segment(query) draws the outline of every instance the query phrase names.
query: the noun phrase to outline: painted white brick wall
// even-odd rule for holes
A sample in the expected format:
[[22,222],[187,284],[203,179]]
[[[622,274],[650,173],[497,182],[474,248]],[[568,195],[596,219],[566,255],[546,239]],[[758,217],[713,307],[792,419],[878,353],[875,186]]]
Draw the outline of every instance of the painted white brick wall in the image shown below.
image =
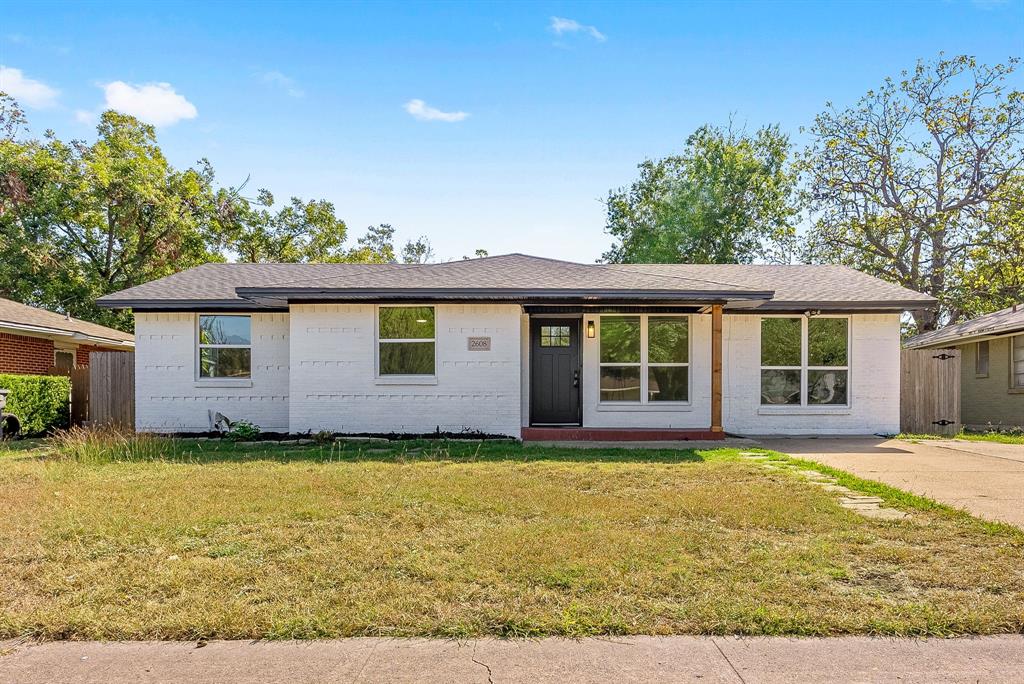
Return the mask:
[[[209,430],[208,410],[253,422],[266,431],[417,432],[474,430],[516,436],[528,420],[528,321],[518,305],[437,305],[437,376],[435,384],[384,384],[375,377],[375,308],[368,305],[295,305],[290,314],[253,314],[253,368],[251,386],[221,386],[196,379],[195,313],[141,313],[136,315],[136,427],[141,431],[185,432]],[[724,316],[723,420],[726,431],[742,434],[861,434],[899,432],[899,315],[853,315],[849,408],[787,409],[760,406],[760,318],[754,314]],[[586,427],[655,427],[705,429],[710,425],[710,316],[692,316],[691,406],[684,410],[598,409],[598,340],[583,339],[583,410]],[[465,341],[468,336],[491,336],[490,352],[468,352]]]
[[196,313],[136,313],[136,322],[136,429],[145,432],[185,432],[210,430],[209,410],[217,411],[234,420],[248,420],[266,431],[287,431],[289,392],[288,315],[283,313],[252,314],[252,378],[245,386],[218,381],[198,380],[196,376]]
[[724,357],[723,370],[723,421],[726,432],[751,435],[784,434],[866,434],[899,432],[900,358],[900,317],[895,314],[852,315],[849,389],[851,397],[849,408],[793,408],[763,407],[760,403],[760,318],[756,315],[725,315],[723,322]]
[[[691,401],[689,406],[658,406],[654,404],[628,406],[599,403],[600,392],[599,361],[599,338],[586,338],[584,331],[582,357],[583,369],[582,397],[583,405],[583,426],[598,428],[641,428],[708,429],[710,425],[711,369],[711,316],[694,314],[690,318],[691,349],[690,368],[690,385]],[[597,316],[584,316],[583,331],[589,320],[596,320]]]
[[[328,430],[349,433],[418,433],[471,430],[518,437],[520,433],[520,326],[521,306],[505,304],[440,304],[436,306],[437,367],[435,384],[393,384],[393,380],[376,378],[376,355],[375,306],[371,304],[292,305],[290,312],[290,425],[293,432]],[[491,336],[491,351],[467,351],[467,337]]]

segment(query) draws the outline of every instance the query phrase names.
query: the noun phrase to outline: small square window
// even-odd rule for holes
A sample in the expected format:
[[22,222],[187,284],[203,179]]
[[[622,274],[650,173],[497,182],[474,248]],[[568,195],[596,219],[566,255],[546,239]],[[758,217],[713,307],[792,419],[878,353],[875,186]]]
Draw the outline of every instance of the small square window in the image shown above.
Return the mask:
[[74,352],[57,350],[54,356],[54,367],[63,371],[69,371],[74,367],[75,356]]
[[249,316],[241,315],[200,315],[198,330],[199,358],[199,379],[214,379],[221,378],[242,379],[251,378],[251,320]]
[[569,347],[571,343],[570,326],[540,326],[540,347]]
[[401,375],[418,376],[432,376],[436,373],[435,344],[436,314],[433,306],[420,306],[396,307],[380,306],[378,312],[378,375],[383,376]]

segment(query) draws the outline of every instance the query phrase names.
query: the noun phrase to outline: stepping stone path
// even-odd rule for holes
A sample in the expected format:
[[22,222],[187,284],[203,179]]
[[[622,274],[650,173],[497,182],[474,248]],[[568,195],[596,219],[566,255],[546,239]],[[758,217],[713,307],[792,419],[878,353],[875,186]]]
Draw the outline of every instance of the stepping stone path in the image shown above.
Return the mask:
[[839,503],[842,507],[867,517],[886,520],[900,520],[910,517],[907,513],[896,509],[883,507],[883,501],[880,497],[861,494],[839,484],[834,477],[813,470],[799,469],[795,466],[784,461],[775,461],[768,464],[769,456],[756,452],[739,452],[743,458],[756,462],[763,468],[773,470],[788,470],[804,477],[811,484],[819,487],[826,491],[840,495]]

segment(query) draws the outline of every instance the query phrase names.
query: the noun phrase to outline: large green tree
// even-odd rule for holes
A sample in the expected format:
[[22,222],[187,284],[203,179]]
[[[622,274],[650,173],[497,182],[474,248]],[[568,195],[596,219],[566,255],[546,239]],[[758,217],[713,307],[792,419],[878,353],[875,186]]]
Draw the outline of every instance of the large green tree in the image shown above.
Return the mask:
[[0,92],[0,296],[129,330],[133,326],[130,314],[95,307],[97,297],[206,262],[230,258],[251,262],[395,262],[394,229],[386,224],[370,228],[354,247],[345,248],[346,227],[329,201],[293,199],[277,208],[272,193],[262,189],[254,199],[245,198],[241,189],[216,188],[213,167],[204,159],[193,168],[179,170],[170,165],[159,147],[154,128],[131,117],[111,111],[101,115],[95,143],[61,141],[50,131],[41,138],[28,137],[25,114],[13,99]]
[[1004,184],[993,199],[970,248],[966,250],[964,258],[958,259],[951,266],[949,301],[954,301],[960,315],[967,319],[1024,302],[1024,174]]
[[[1012,183],[1024,170],[1024,95],[1005,86],[1018,61],[992,66],[980,65],[970,56],[919,63],[913,71],[886,80],[878,90],[869,91],[856,105],[842,110],[830,104],[809,129],[813,140],[803,159],[812,222],[807,238],[805,259],[816,262],[845,263],[901,285],[936,296],[940,304],[938,312],[925,309],[912,312],[917,331],[928,331],[988,309],[986,295],[1012,286],[1012,280],[999,284],[1006,251],[1019,253],[1020,242],[1014,246],[1004,222],[1020,204],[1020,186]],[[1021,298],[1020,290],[1009,297]]]
[[306,201],[293,197],[287,205],[275,210],[273,196],[270,191],[262,189],[255,200],[246,199],[239,190],[219,190],[217,196],[219,237],[225,247],[241,262],[334,262],[345,261],[349,255],[344,248],[347,230],[345,223],[336,216],[333,204],[325,200]]
[[96,142],[90,145],[77,141],[65,144],[49,132],[40,140],[0,139],[0,251],[0,292],[27,302],[120,327],[130,327],[129,316],[96,308],[96,297],[219,257],[209,249],[209,215],[214,209],[210,187],[212,175],[207,166],[180,171],[173,168],[160,151],[153,128],[128,116],[106,111],[98,125]]
[[608,262],[631,263],[747,263],[757,260],[786,260],[792,248],[797,211],[794,201],[796,176],[789,164],[790,142],[777,126],[766,126],[752,135],[729,128],[702,126],[689,137],[681,154],[640,163],[640,177],[628,187],[611,191],[606,201],[606,231],[618,241],[603,257]]

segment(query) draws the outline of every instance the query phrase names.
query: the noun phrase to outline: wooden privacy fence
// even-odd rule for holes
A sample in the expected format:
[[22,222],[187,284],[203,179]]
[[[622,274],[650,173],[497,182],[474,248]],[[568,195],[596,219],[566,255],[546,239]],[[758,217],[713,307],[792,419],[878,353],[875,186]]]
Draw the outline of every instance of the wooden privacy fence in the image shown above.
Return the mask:
[[961,430],[960,399],[961,355],[958,349],[913,350],[903,349],[901,353],[901,430],[906,433],[953,435]]
[[89,420],[90,369],[88,366],[76,366],[69,370],[69,375],[71,383],[70,412],[71,425],[77,426],[82,425]]
[[134,428],[134,386],[135,382],[134,365],[134,353],[124,352],[91,352],[90,357],[88,391],[88,421],[90,425],[105,424],[116,424],[129,428]]

